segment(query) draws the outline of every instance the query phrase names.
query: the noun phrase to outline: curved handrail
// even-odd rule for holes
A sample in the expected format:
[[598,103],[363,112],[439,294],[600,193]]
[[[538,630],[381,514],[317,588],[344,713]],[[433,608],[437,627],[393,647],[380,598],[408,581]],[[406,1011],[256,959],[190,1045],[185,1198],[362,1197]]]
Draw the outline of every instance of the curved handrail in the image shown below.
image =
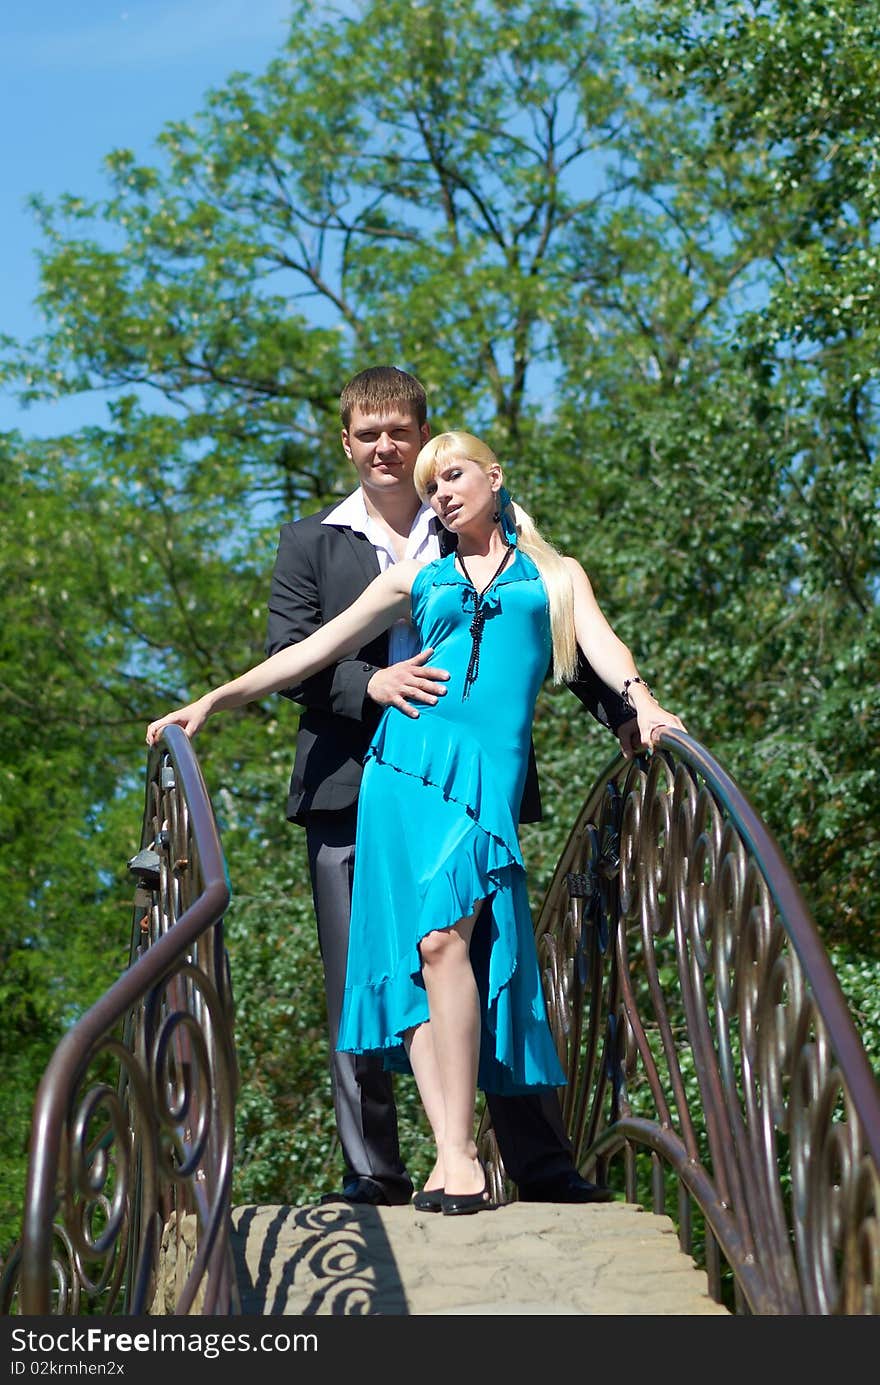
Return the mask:
[[[593,788],[568,839],[535,924],[548,1012],[567,1077],[563,1109],[579,1167],[622,1184],[625,1197],[663,1211],[674,1194],[681,1245],[706,1265],[712,1294],[742,1311],[765,1314],[878,1313],[880,1303],[880,1094],[833,969],[796,884],[772,837],[734,782],[700,744],[685,734],[668,731],[653,756],[611,762]],[[137,876],[131,967],[60,1043],[37,1092],[23,1238],[0,1284],[0,1312],[6,1310],[17,1285],[22,1312],[41,1314],[54,1310],[75,1313],[82,1294],[104,1310],[227,1313],[236,1297],[227,1244],[236,1074],[231,993],[221,928],[230,893],[216,825],[197,761],[183,732],[172,726],[150,756],[141,850],[130,864]],[[485,1115],[479,1138],[497,1196],[503,1196],[506,1177]],[[165,1301],[156,1295],[157,1269],[164,1253],[184,1266]],[[116,1075],[112,1082],[97,1068],[109,1062]]]
[[[706,1266],[712,1295],[740,1311],[764,1314],[880,1313],[880,1091],[822,940],[779,848],[744,794],[704,747],[684,733],[668,730],[654,755],[612,761],[591,791],[565,846],[535,924],[549,1015],[568,1083],[562,1094],[564,1115],[580,1169],[622,1186],[625,1197],[663,1212],[674,1195],[681,1246]],[[512,1197],[486,1112],[478,1136],[498,1196]],[[637,1155],[648,1154],[647,1173]]]
[[6,1312],[17,1290],[22,1313],[75,1312],[83,1294],[103,1311],[162,1312],[168,1307],[156,1299],[158,1264],[163,1255],[178,1266],[177,1291],[171,1312],[227,1313],[234,1295],[228,1240],[236,1073],[231,992],[221,924],[231,893],[214,813],[195,754],[181,728],[169,727],[149,755],[141,850],[129,864],[139,882],[135,897],[131,965],[60,1041],[38,1087],[32,1121],[29,1170],[21,1242],[6,1268],[0,1309]]

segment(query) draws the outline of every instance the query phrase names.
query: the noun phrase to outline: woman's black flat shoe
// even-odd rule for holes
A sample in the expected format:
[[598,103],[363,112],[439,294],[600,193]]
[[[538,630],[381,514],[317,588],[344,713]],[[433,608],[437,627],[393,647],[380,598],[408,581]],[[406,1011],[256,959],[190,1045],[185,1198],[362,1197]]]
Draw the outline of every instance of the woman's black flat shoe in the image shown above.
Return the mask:
[[474,1213],[484,1210],[496,1210],[497,1204],[492,1201],[488,1188],[488,1181],[484,1172],[484,1187],[480,1192],[473,1194],[451,1194],[443,1193],[441,1201],[441,1212],[446,1215],[454,1215]]
[[442,1188],[415,1192],[411,1199],[412,1205],[416,1210],[424,1212],[441,1212],[444,1194]]

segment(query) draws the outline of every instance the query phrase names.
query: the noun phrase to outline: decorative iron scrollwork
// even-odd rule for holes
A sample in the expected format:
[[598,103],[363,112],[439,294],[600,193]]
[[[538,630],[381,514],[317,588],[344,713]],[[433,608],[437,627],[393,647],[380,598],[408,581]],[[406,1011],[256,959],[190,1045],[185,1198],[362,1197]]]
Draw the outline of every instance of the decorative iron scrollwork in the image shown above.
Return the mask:
[[[535,925],[548,1013],[569,1083],[562,1093],[566,1126],[582,1172],[609,1176],[623,1196],[661,1211],[675,1210],[681,1244],[707,1268],[712,1295],[737,1311],[771,1314],[880,1313],[880,1093],[826,953],[778,848],[742,793],[704,749],[685,734],[668,731],[654,755],[614,761],[593,790],[571,832]],[[480,1146],[492,1153],[488,1112],[483,1114]],[[497,1164],[494,1171],[508,1198],[517,1195]]]
[[85,1303],[91,1311],[140,1313],[167,1300],[155,1283],[164,1228],[195,1218],[197,1242],[185,1280],[174,1298],[174,1312],[186,1314],[197,1300],[205,1313],[228,1312],[236,1299],[228,1243],[236,1071],[228,968],[222,940],[222,917],[229,898],[226,872],[211,806],[189,740],[173,726],[150,756],[141,847],[128,863],[136,880],[129,968],[68,1034],[53,1056],[38,1093],[33,1122],[33,1139],[23,1236],[4,1272],[0,1309],[34,1314],[78,1312]]

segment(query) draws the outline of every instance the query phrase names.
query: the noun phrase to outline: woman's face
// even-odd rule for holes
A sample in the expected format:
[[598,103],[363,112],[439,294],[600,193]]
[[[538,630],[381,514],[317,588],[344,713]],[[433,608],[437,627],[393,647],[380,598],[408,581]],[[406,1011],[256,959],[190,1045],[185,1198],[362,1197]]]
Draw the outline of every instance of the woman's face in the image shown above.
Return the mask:
[[463,456],[444,457],[426,488],[429,503],[445,527],[452,532],[458,532],[467,526],[491,527],[502,478],[500,466],[493,465],[486,471],[474,461]]

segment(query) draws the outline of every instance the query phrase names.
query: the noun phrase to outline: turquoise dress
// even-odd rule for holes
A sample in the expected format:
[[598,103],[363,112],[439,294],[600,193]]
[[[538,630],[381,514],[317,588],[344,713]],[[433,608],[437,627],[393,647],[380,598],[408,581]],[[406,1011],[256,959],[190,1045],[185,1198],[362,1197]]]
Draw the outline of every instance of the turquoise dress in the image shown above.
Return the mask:
[[476,678],[465,682],[473,647],[471,629],[476,593],[451,554],[420,569],[412,588],[412,619],[422,647],[433,647],[431,663],[450,672],[446,693],[432,706],[419,705],[415,720],[394,707],[386,709],[367,753],[359,801],[347,980],[338,1046],[342,1051],[383,1053],[388,1068],[409,1071],[401,1036],[430,1017],[417,944],[428,932],[449,927],[473,912],[476,901],[488,899],[475,928],[470,951],[483,1011],[478,1080],[481,1090],[508,1094],[563,1085],[565,1081],[546,1016],[517,827],[529,752],[534,704],[551,659],[549,608],[545,587],[532,560],[518,550],[481,598],[485,616]]

